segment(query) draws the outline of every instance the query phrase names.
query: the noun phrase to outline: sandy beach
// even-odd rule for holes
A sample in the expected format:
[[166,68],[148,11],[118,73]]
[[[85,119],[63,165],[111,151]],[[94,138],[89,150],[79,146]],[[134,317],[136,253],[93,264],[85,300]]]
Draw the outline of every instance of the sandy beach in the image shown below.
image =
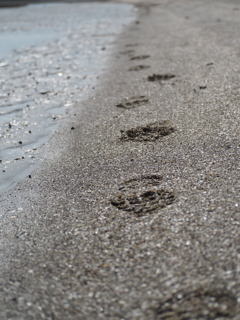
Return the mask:
[[239,32],[240,6],[238,1],[158,0],[133,3],[138,16],[116,39],[109,53],[107,66],[99,76],[93,89],[85,99],[71,108],[66,118],[52,138],[41,150],[44,161],[31,175],[20,182],[14,188],[0,196],[1,210],[1,262],[0,319],[60,319],[79,320],[100,319],[151,320],[240,319],[240,228],[240,191],[239,144],[240,47]]

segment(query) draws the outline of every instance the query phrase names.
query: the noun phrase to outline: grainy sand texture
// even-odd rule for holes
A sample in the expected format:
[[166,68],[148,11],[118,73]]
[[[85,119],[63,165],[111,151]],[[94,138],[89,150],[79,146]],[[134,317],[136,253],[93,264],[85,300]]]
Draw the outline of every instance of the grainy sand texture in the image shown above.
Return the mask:
[[114,46],[109,54],[107,67],[96,82],[95,88],[87,98],[71,109],[66,119],[51,140],[41,151],[46,160],[32,175],[19,183],[15,188],[1,196],[1,288],[0,319],[46,319],[93,320],[97,319],[126,320],[217,320],[240,320],[240,220],[239,112],[240,78],[240,5],[238,1],[226,0],[158,0],[134,3],[138,17],[115,40]]

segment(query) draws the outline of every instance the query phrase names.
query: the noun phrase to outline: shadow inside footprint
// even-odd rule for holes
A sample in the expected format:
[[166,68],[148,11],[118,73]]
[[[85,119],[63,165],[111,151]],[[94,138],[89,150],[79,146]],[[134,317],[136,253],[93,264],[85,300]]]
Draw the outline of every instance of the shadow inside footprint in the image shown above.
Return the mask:
[[119,108],[129,109],[137,107],[146,104],[144,103],[148,103],[149,99],[145,98],[147,97],[143,95],[138,95],[140,96],[136,96],[129,98],[128,98],[124,100],[120,103],[115,106]]
[[148,81],[163,81],[161,80],[165,81],[171,79],[175,77],[175,75],[171,74],[153,74],[152,76],[148,76]]
[[176,130],[171,126],[171,122],[167,120],[162,121],[149,124],[145,126],[140,126],[125,131],[121,130],[121,137],[120,139],[124,141],[154,141],[164,136],[166,136],[174,132]]
[[137,66],[131,67],[127,70],[132,71],[138,71],[149,68],[151,67],[147,65],[139,65]]
[[151,213],[157,210],[165,207],[173,203],[175,199],[174,193],[163,189],[158,187],[163,177],[156,175],[150,175],[146,176],[143,176],[139,178],[135,178],[124,182],[120,185],[119,190],[120,193],[111,199],[110,200],[111,204],[121,210],[132,213],[138,216],[141,216],[147,213]]
[[150,55],[138,55],[140,56],[135,56],[129,59],[132,60],[141,60],[146,59],[150,57]]
[[111,199],[111,204],[121,210],[132,212],[138,216],[146,214],[165,207],[173,203],[175,199],[174,194],[170,192],[163,189],[157,190],[148,190],[141,193],[125,194],[120,194],[114,198]]

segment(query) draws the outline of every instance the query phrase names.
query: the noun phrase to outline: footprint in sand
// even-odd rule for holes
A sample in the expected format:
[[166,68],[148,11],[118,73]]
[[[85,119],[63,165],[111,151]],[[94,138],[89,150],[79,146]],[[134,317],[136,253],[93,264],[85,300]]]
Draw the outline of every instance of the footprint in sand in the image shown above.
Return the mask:
[[137,96],[136,96],[129,98],[124,99],[123,101],[116,105],[116,107],[120,108],[129,109],[137,107],[145,104],[149,102],[149,99],[145,97],[147,96],[141,95]]
[[125,181],[119,186],[119,193],[114,197],[110,200],[111,204],[121,210],[135,214],[136,216],[140,216],[144,215],[148,213],[152,213],[159,209],[161,209],[171,204],[175,201],[175,197],[173,192],[162,189],[160,185],[162,177],[158,175],[147,175]]
[[119,52],[119,54],[124,55],[130,55],[134,53],[136,51],[134,50],[124,50],[126,51]]
[[174,132],[175,132],[175,130],[172,126],[170,121],[168,120],[163,120],[165,121],[161,121],[148,124],[144,126],[138,126],[134,128],[127,130],[121,130],[121,138],[119,138],[123,141],[154,141],[160,138],[168,135]]
[[220,287],[218,283],[218,286],[211,285],[211,288],[203,288],[202,286],[194,290],[187,290],[179,291],[174,294],[170,297],[160,302],[159,306],[156,311],[157,320],[163,319],[168,320],[176,319],[181,320],[204,319],[217,319],[226,320],[236,318],[234,317],[237,313],[237,300],[236,296],[232,293],[225,287]]
[[138,71],[149,68],[151,67],[147,65],[139,65],[137,66],[131,67],[127,70],[132,71]]
[[139,55],[137,56],[131,57],[130,60],[142,60],[146,59],[150,57],[150,55]]
[[154,82],[155,81],[164,81],[169,80],[177,76],[173,75],[174,74],[153,74],[152,76],[148,76],[148,81]]
[[126,44],[125,47],[133,47],[138,46],[138,43],[133,43],[135,44]]

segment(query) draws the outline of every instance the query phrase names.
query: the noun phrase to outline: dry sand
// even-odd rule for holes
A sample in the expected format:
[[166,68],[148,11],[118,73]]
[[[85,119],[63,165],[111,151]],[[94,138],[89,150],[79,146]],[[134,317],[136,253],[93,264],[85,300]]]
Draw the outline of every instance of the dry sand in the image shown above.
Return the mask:
[[144,319],[149,320],[240,319],[240,222],[239,111],[240,77],[240,41],[239,36],[240,6],[238,1],[159,0],[152,3],[138,4],[139,18],[117,40],[114,50],[109,57],[109,67],[100,78],[91,96],[70,112],[69,117],[43,150],[46,160],[42,166],[0,199],[3,215],[1,225],[1,288],[0,319]]

